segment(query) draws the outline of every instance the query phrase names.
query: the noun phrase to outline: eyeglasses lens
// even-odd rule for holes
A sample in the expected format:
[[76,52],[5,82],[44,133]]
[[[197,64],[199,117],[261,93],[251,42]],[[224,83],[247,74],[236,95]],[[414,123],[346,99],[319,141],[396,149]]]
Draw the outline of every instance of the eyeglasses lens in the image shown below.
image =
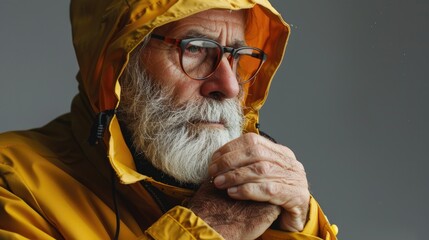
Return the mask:
[[237,80],[241,83],[247,82],[255,76],[261,67],[262,61],[261,53],[257,50],[253,49],[242,49],[237,52],[238,59],[236,59],[234,63],[233,70],[235,70],[237,76]]
[[[182,66],[184,71],[191,77],[195,79],[204,79],[213,73],[216,69],[221,59],[222,47],[214,42],[202,40],[189,41],[182,51]],[[235,53],[231,68],[237,75],[237,79],[240,83],[245,82],[254,77],[254,76],[258,71],[262,63],[261,52],[256,49],[248,48],[244,48]]]
[[202,79],[210,75],[216,68],[219,60],[220,50],[218,46],[214,43],[207,41],[199,40],[188,42],[182,53],[182,65],[185,72],[191,77],[197,79]]

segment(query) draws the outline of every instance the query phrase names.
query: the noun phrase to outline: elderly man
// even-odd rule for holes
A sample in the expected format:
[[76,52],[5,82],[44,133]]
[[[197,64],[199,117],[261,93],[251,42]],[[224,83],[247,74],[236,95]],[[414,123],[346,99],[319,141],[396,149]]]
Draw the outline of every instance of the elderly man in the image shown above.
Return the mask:
[[224,0],[220,1],[190,0],[175,1],[73,0],[71,4],[71,17],[74,43],[80,68],[78,76],[80,92],[73,101],[71,113],[60,117],[42,128],[23,132],[4,133],[0,138],[1,206],[0,239],[277,239],[336,239],[336,227],[329,224],[317,203],[310,195],[304,169],[291,150],[276,143],[258,129],[258,111],[266,99],[269,85],[283,55],[289,32],[289,27],[267,1]]

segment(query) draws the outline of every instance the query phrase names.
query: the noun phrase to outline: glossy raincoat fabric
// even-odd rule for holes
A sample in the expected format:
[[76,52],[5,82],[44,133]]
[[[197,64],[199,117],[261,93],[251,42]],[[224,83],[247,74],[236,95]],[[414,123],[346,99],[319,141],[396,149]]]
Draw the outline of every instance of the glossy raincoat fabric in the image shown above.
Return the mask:
[[[266,100],[271,80],[283,57],[290,29],[275,9],[265,0],[219,0],[215,1],[199,0],[71,0],[70,10],[74,45],[79,65],[79,93],[73,100],[71,112],[56,119],[42,128],[18,132],[11,132],[0,135],[0,239],[112,239],[119,229],[119,239],[223,239],[220,235],[190,210],[179,205],[183,200],[193,194],[192,190],[172,186],[155,180],[136,171],[134,161],[122,135],[116,116],[113,114],[98,145],[92,146],[87,140],[100,113],[113,112],[120,102],[121,88],[118,81],[128,61],[130,52],[137,47],[154,28],[208,9],[249,10],[246,32],[246,41],[249,46],[259,47],[267,53],[268,58],[254,82],[244,86],[245,96],[243,102],[246,118],[244,132],[257,132],[258,112]],[[336,239],[337,228],[330,225],[316,201],[312,197],[308,221],[302,233],[290,233],[269,229],[263,234],[262,239]],[[176,206],[166,213],[162,212],[148,191],[142,186],[141,182],[145,182],[165,194]],[[115,221],[120,216],[119,226]]]

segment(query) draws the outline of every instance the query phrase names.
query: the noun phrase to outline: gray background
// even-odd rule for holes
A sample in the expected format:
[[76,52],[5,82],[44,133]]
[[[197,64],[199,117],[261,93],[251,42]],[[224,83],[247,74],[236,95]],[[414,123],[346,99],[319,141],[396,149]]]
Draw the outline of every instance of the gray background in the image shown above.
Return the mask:
[[[290,39],[285,60],[272,85],[271,94],[262,112],[261,127],[282,143],[292,148],[306,167],[312,191],[330,219],[339,226],[341,239],[426,239],[429,211],[426,201],[429,195],[427,172],[429,156],[429,80],[428,76],[429,60],[429,1],[370,0],[294,1],[277,0],[272,2],[292,26],[293,32]],[[71,41],[67,1],[23,1],[1,0],[0,5],[0,130],[24,129],[41,126],[58,115],[68,111],[71,99],[77,91],[77,83],[74,78],[77,68]]]

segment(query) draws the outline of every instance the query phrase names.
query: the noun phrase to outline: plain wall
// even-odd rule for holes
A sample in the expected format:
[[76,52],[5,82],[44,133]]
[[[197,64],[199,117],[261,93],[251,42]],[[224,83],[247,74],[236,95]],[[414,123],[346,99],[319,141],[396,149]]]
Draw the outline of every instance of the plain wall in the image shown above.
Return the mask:
[[[292,148],[301,162],[305,165],[312,192],[321,205],[331,221],[340,227],[340,239],[362,239],[411,240],[426,239],[429,211],[426,200],[429,196],[429,178],[427,174],[429,155],[429,73],[429,1],[369,0],[354,1],[346,0],[319,1],[313,0],[301,1],[278,0],[272,1],[292,28],[292,32],[284,62],[274,80],[269,98],[261,113],[261,128],[280,142]],[[71,98],[77,93],[76,73],[78,69],[71,42],[68,9],[68,2],[51,0],[39,1],[17,1],[7,0],[0,3],[0,132],[15,129],[26,129],[41,126],[61,114],[69,111]]]

